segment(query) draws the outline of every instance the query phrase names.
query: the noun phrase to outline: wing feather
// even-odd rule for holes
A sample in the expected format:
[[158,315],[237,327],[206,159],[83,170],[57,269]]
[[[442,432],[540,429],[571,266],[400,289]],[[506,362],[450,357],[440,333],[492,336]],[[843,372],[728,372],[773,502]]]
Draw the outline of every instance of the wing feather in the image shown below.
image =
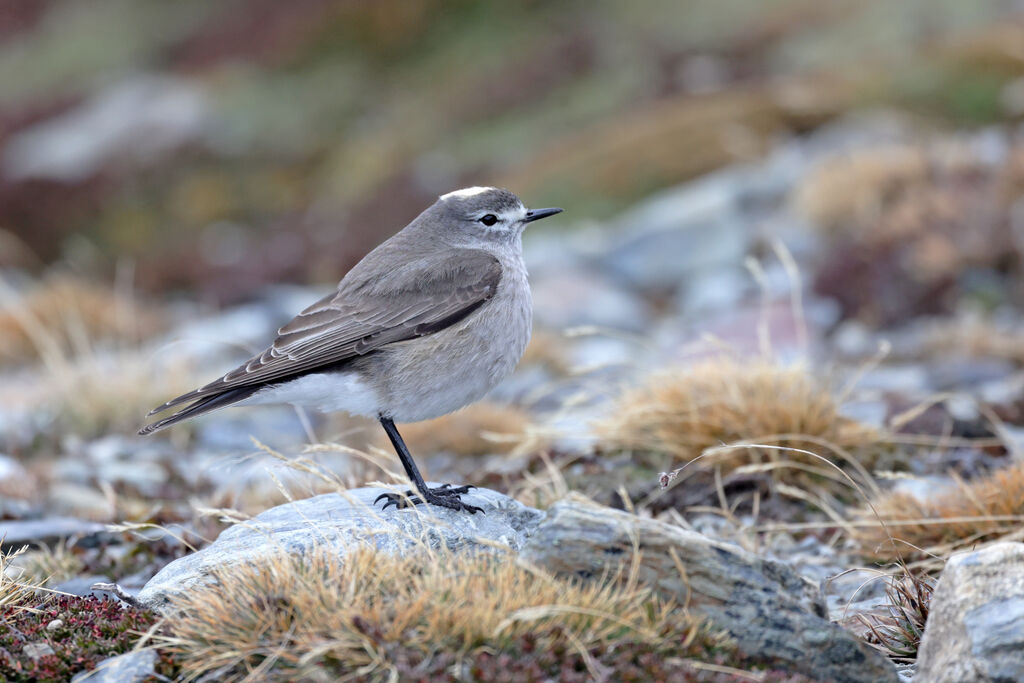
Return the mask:
[[495,295],[502,273],[501,265],[494,256],[482,250],[456,249],[440,264],[436,259],[420,258],[391,271],[391,277],[349,282],[348,277],[339,284],[338,290],[314,303],[281,328],[271,346],[220,378],[164,404],[150,413],[154,414],[183,403],[241,387],[270,383],[373,352],[394,343],[435,333],[460,321]]

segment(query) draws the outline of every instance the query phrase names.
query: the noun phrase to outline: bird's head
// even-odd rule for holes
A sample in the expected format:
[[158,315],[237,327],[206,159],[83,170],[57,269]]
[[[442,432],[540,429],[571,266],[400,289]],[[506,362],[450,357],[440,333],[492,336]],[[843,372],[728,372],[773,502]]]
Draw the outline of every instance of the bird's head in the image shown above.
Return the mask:
[[438,219],[444,224],[444,229],[468,238],[472,241],[495,242],[505,242],[518,239],[528,223],[562,212],[561,208],[528,209],[518,197],[508,190],[492,187],[471,187],[453,191],[441,196],[429,212],[437,211]]

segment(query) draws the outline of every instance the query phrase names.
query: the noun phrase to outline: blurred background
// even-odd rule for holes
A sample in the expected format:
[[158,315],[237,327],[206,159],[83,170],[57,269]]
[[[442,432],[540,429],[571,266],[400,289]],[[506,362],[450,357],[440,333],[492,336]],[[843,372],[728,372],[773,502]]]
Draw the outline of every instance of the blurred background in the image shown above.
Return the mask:
[[466,185],[495,184],[509,187],[534,206],[561,205],[568,209],[563,226],[608,218],[644,196],[731,164],[758,159],[788,137],[807,133],[854,110],[893,106],[914,116],[913,127],[973,127],[1019,120],[1024,113],[1024,30],[1018,22],[1021,3],[1011,0],[882,2],[870,0],[742,2],[463,2],[456,0],[320,0],[272,1],[29,0],[0,3],[0,267],[38,275],[57,264],[83,277],[110,279],[119,262],[134,264],[134,284],[147,295],[196,297],[215,306],[250,299],[263,283],[336,281],[353,263],[445,191]]
[[[148,409],[220,375],[266,345],[279,325],[327,292],[355,262],[448,190],[477,184],[507,186],[532,207],[563,206],[565,213],[528,230],[523,242],[535,300],[535,336],[520,367],[484,404],[402,431],[429,478],[493,487],[542,507],[571,489],[669,519],[794,562],[817,581],[878,558],[878,535],[810,529],[756,530],[759,519],[835,526],[838,517],[875,523],[860,512],[866,490],[885,514],[962,516],[993,491],[1017,490],[985,477],[1024,477],[1024,6],[1023,0],[795,0],[480,2],[453,0],[0,0],[0,535],[8,546],[100,534],[105,543],[38,555],[41,576],[87,583],[99,575],[136,589],[170,559],[208,542],[226,523],[292,498],[386,478],[398,467],[378,427],[339,416],[302,420],[289,408],[223,410],[144,439],[135,435]],[[662,495],[658,477],[720,444],[798,434],[784,444],[853,456],[832,459],[862,485],[856,492],[814,460],[792,469],[770,448],[692,468]],[[960,543],[1019,531],[1024,495],[1000,501],[981,528],[901,527],[912,546],[942,558]],[[96,525],[113,521],[175,529],[143,539]],[[964,482],[988,488],[946,500]],[[850,591],[829,598],[849,600],[863,578],[850,574]]]

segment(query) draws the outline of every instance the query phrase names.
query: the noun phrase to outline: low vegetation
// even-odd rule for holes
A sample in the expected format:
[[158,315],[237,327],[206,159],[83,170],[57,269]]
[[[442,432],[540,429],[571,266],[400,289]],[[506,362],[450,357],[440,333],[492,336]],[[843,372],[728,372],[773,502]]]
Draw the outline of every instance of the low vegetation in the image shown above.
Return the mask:
[[[108,657],[132,650],[143,635],[157,624],[159,617],[151,611],[121,605],[118,601],[58,594],[41,588],[41,583],[22,578],[26,573],[12,564],[26,552],[22,549],[0,554],[0,680],[18,683],[41,681],[68,681],[77,673],[89,670]],[[167,677],[177,672],[169,657],[165,656],[158,661],[157,671]]]
[[809,472],[833,479],[837,474],[818,459],[797,452],[801,449],[828,457],[840,464],[851,464],[847,450],[857,450],[859,462],[868,467],[878,452],[878,433],[839,414],[839,403],[827,384],[800,367],[787,367],[763,361],[746,362],[721,358],[656,374],[620,397],[606,419],[597,426],[603,448],[633,451],[636,459],[662,469],[695,460],[712,449],[737,443],[741,447],[716,450],[703,464],[733,466],[749,464],[780,465],[771,471],[781,480],[792,481]]
[[219,680],[405,680],[597,680],[613,670],[620,680],[713,680],[736,664],[735,649],[723,636],[690,617],[677,605],[661,600],[628,575],[585,584],[554,578],[506,559],[433,554],[399,558],[362,550],[342,562],[326,553],[304,558],[281,556],[262,566],[239,567],[215,577],[217,586],[174,598],[163,647],[179,656],[187,676],[197,677],[213,673]]
[[886,588],[885,613],[870,616],[859,615],[859,621],[868,629],[868,641],[896,662],[911,662],[916,660],[928,616],[936,582],[927,575],[911,572],[904,567],[902,572],[890,578]]
[[975,548],[982,543],[998,540],[1019,540],[1023,537],[1022,526],[1024,519],[1024,463],[1016,463],[970,482],[954,479],[955,484],[947,491],[934,494],[925,500],[905,491],[890,492],[873,501],[871,510],[863,510],[858,539],[866,555],[891,561],[903,558],[943,558],[960,549]]

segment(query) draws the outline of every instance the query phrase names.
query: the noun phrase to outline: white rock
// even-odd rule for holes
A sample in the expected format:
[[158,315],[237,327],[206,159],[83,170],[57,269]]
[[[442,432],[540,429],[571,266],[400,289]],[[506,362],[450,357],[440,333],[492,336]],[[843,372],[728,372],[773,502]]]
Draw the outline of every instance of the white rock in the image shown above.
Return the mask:
[[928,620],[918,654],[917,680],[933,683],[1024,681],[1024,543],[996,543],[981,550],[955,554],[948,560],[932,599]]
[[195,553],[176,560],[162,569],[140,592],[140,600],[157,609],[165,606],[170,596],[210,582],[213,571],[242,562],[257,561],[284,552],[299,555],[321,548],[327,548],[341,556],[353,548],[370,545],[383,552],[402,553],[414,552],[424,543],[433,547],[492,552],[496,541],[514,551],[522,547],[527,534],[544,514],[499,493],[486,489],[475,489],[463,496],[463,501],[483,508],[484,513],[471,514],[430,506],[398,510],[392,507],[384,511],[374,500],[387,490],[376,488],[359,488],[340,494],[326,494],[278,506],[224,531],[213,544]]
[[12,180],[43,178],[67,182],[81,181],[96,172],[111,158],[128,156],[140,162],[149,161],[199,135],[207,119],[208,109],[205,96],[195,85],[182,79],[136,75],[99,92],[72,110],[17,133],[7,144],[0,160],[3,175]]
[[94,670],[78,674],[72,679],[72,683],[140,683],[154,676],[157,659],[157,652],[153,649],[144,649],[126,653],[103,660]]

